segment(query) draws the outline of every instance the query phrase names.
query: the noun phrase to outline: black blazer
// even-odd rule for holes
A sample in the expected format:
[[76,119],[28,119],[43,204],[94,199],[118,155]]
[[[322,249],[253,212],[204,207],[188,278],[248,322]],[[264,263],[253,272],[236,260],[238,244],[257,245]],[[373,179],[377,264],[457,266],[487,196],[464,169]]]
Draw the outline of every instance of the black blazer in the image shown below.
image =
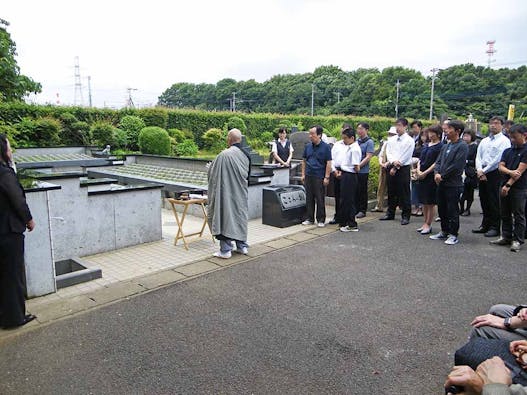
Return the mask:
[[20,184],[13,169],[4,164],[0,163],[0,235],[12,233],[23,233],[26,229],[26,224],[33,218],[26,202],[24,190]]

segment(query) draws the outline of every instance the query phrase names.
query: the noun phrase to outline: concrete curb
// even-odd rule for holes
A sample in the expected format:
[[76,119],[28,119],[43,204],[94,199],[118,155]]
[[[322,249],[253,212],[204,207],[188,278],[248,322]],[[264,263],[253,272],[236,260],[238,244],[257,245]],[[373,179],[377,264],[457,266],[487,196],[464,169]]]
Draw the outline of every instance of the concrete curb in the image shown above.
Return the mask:
[[[62,300],[55,300],[33,305],[30,312],[38,318],[20,329],[9,330],[0,330],[0,345],[7,340],[28,332],[48,325],[56,321],[65,319],[124,300],[163,288],[177,283],[191,280],[213,272],[243,263],[252,261],[263,255],[283,249],[290,248],[299,244],[303,244],[332,233],[338,232],[338,225],[328,225],[322,229],[312,226],[287,236],[251,246],[248,255],[234,253],[231,259],[222,259],[214,257],[203,259],[170,269],[138,277],[131,280],[118,282],[99,290]],[[369,213],[367,217],[357,220],[358,224],[370,222],[380,217],[381,213]]]

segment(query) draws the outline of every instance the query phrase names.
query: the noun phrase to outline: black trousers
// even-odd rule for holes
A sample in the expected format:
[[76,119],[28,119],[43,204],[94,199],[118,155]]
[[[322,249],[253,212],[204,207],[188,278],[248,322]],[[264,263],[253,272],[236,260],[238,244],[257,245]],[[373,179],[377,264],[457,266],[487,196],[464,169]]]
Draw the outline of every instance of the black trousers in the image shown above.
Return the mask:
[[387,216],[394,217],[397,206],[399,206],[402,211],[402,218],[406,219],[410,219],[411,209],[410,175],[410,166],[408,165],[402,167],[396,171],[395,175],[391,176],[389,170],[387,170],[388,203]]
[[368,179],[369,173],[358,173],[358,184],[357,207],[357,212],[366,213],[368,204]]
[[459,200],[464,187],[454,187],[444,186],[440,183],[437,187],[438,214],[441,219],[441,231],[447,234],[457,236],[459,232]]
[[337,222],[338,221],[340,209],[340,204],[341,184],[341,179],[334,176],[334,173],[331,173],[331,177],[333,181],[334,192],[335,206],[335,213],[334,218]]
[[357,211],[358,182],[358,173],[343,172],[341,179],[341,190],[339,222],[340,226],[358,226],[355,218]]
[[500,230],[500,196],[501,177],[497,169],[486,174],[487,180],[485,181],[479,181],[479,193],[481,205],[483,213],[483,217],[481,225],[484,229],[491,229]]
[[461,205],[465,205],[464,204],[465,201],[467,204],[466,209],[470,209],[471,206],[474,200],[474,197],[475,185],[470,182],[465,182],[463,192],[461,197],[460,200]]
[[510,188],[508,195],[504,197],[501,197],[501,216],[502,230],[501,234],[504,238],[517,241],[523,244],[526,228],[526,220],[525,211],[527,196],[527,189]]
[[306,175],[304,184],[306,191],[306,202],[307,220],[314,222],[315,216],[315,204],[316,206],[316,218],[317,222],[325,222],[326,217],[325,206],[325,187],[323,184],[323,178],[319,178],[314,176],[310,176]]
[[0,327],[17,325],[23,321],[26,313],[25,308],[25,278],[24,255],[24,235],[15,233],[5,234],[0,236]]

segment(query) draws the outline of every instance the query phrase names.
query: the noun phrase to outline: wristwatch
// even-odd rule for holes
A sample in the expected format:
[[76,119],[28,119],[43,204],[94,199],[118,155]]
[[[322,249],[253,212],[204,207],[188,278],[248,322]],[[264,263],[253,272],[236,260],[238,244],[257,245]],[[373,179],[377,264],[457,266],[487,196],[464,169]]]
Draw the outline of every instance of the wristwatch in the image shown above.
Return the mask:
[[508,317],[504,319],[504,325],[507,330],[512,330],[511,323],[511,317]]

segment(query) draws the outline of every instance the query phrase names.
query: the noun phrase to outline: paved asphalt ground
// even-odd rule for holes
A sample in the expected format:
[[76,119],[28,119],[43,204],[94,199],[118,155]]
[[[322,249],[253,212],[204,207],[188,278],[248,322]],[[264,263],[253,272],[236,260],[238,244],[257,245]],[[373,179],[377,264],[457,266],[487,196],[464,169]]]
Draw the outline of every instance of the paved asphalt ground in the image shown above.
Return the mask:
[[475,208],[476,215],[462,219],[461,244],[450,247],[414,232],[420,221],[414,218],[409,226],[402,227],[398,221],[382,222],[376,220],[362,225],[359,233],[335,233],[265,255],[253,260],[57,322],[17,336],[0,345],[0,394],[86,394],[257,393],[311,394],[334,393],[363,394],[441,394],[443,381],[453,362],[453,351],[465,341],[472,316],[484,313],[492,304],[525,302],[525,269],[527,265],[527,250],[516,254],[503,247],[491,247],[483,236],[470,234],[470,229],[479,224],[479,209]]

